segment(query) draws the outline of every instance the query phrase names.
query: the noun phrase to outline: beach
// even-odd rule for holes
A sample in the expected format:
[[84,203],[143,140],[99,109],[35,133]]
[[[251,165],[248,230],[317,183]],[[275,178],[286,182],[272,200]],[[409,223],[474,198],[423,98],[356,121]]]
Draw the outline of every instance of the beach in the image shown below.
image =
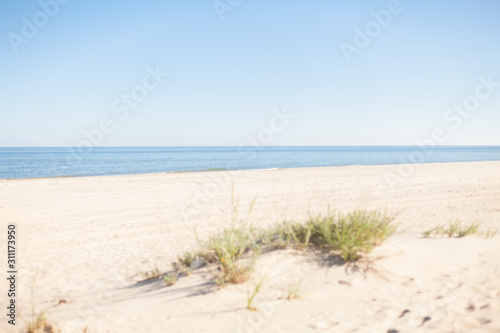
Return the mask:
[[[8,224],[16,223],[18,239],[18,308],[21,316],[28,317],[32,301],[36,311],[46,310],[48,322],[61,332],[387,332],[499,332],[500,325],[500,234],[490,238],[475,235],[461,238],[436,237],[423,238],[422,231],[458,219],[465,223],[480,222],[482,229],[500,230],[500,162],[467,162],[463,163],[433,163],[408,166],[409,172],[403,172],[400,165],[384,165],[208,172],[161,173],[157,174],[0,180],[0,224],[5,238]],[[197,239],[204,239],[238,220],[264,227],[283,221],[305,221],[308,216],[333,211],[349,212],[357,209],[378,210],[395,217],[398,228],[397,233],[370,254],[371,262],[366,269],[326,264],[292,249],[262,254],[248,283],[216,289],[207,270],[202,269],[168,287],[161,280],[142,282],[141,272],[156,268],[167,272],[178,256],[197,247]],[[257,312],[246,310],[247,287],[257,284],[265,275],[264,289],[256,296]],[[291,280],[300,280],[300,299],[286,300],[287,288]],[[24,326],[19,317],[15,327],[2,320],[0,331],[21,332]],[[8,280],[2,279],[1,289],[8,290]],[[9,301],[2,290],[2,305]]]

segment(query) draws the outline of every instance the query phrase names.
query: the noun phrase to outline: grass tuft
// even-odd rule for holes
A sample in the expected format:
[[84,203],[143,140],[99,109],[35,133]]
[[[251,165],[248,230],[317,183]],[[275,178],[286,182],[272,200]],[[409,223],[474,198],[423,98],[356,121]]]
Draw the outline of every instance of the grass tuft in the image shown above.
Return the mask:
[[178,257],[178,261],[174,264],[178,264],[181,267],[189,268],[194,261],[196,260],[197,256],[197,255],[191,252],[186,252],[183,257]]
[[46,316],[45,312],[42,312],[37,315],[33,315],[33,317],[30,322],[25,322],[26,328],[26,332],[29,333],[37,333],[48,332],[52,332],[52,330],[51,326],[47,324],[46,320]]
[[392,224],[393,218],[387,216],[376,211],[369,211],[359,210],[348,214],[330,214],[311,217],[305,224],[297,223],[291,224],[286,228],[281,227],[277,234],[284,238],[280,242],[288,244],[293,243],[298,249],[304,249],[308,247],[309,243],[320,249],[336,252],[347,262],[352,262],[358,260],[362,255],[370,252],[375,246],[379,245],[395,232],[397,226]]
[[48,324],[46,318],[46,313],[47,312],[43,311],[37,314],[34,307],[33,295],[34,291],[34,286],[37,276],[38,272],[34,278],[32,282],[31,289],[31,319],[27,320],[21,317],[26,327],[26,333],[52,333],[53,331],[52,325]]
[[479,222],[475,222],[468,224],[463,224],[460,220],[450,221],[447,226],[437,226],[433,228],[423,231],[423,236],[427,238],[434,235],[439,236],[458,237],[458,238],[476,234],[485,236],[487,238],[491,238],[497,233],[489,228],[488,228],[486,232],[479,232],[479,228],[481,224]]
[[219,266],[220,270],[216,275],[216,281],[219,285],[223,285],[227,283],[237,284],[245,282],[248,278],[252,268],[251,265],[244,265],[240,260],[244,254],[252,250],[256,253],[260,252],[256,242],[256,237],[254,232],[250,228],[242,226],[241,228],[233,227],[225,230],[217,236],[210,239],[206,246],[207,250],[205,256],[214,259]]
[[140,274],[142,275],[143,281],[157,279],[160,277],[161,273],[158,268],[159,267],[155,267],[154,269],[147,271],[141,271]]
[[256,296],[260,291],[261,288],[265,281],[266,276],[264,276],[261,280],[255,287],[252,293],[250,295],[250,289],[248,285],[247,286],[247,309],[251,310],[252,311],[257,311],[257,309],[256,308],[252,306],[253,301]]
[[298,298],[300,298],[299,291],[300,285],[302,281],[302,279],[301,279],[296,282],[292,283],[289,283],[288,288],[288,292],[287,299],[290,300]]
[[164,282],[168,285],[166,286],[170,286],[172,285],[176,282],[178,278],[178,274],[176,273],[170,273],[165,276],[164,277]]
[[473,235],[478,233],[479,225],[481,225],[477,222],[475,222],[468,225],[460,227],[459,225],[457,232],[458,237],[462,237],[470,235]]
[[183,257],[178,257],[177,261],[172,263],[173,268],[177,271],[187,276],[189,276],[194,268],[198,268],[204,264],[204,260],[200,254],[191,252],[186,252]]
[[492,238],[497,234],[497,230],[494,230],[490,228],[489,228],[484,232],[482,234],[486,239]]

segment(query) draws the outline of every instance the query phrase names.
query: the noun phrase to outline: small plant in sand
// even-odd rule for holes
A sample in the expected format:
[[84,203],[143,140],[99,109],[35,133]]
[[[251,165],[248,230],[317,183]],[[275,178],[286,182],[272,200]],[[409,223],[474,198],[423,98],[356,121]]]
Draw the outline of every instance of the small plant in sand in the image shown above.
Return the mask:
[[196,260],[197,256],[192,252],[186,252],[183,257],[178,257],[178,261],[173,265],[177,265],[177,266],[189,268],[194,261]]
[[488,228],[488,230],[484,233],[479,232],[480,222],[475,222],[468,224],[463,224],[460,220],[456,220],[450,223],[446,226],[438,226],[424,231],[423,234],[424,237],[429,237],[433,235],[441,236],[456,237],[465,237],[465,236],[478,234],[479,235],[483,235],[487,238],[493,237],[497,233]]
[[164,282],[168,285],[166,286],[170,286],[172,285],[176,282],[178,278],[178,274],[176,273],[170,273],[165,276],[164,277]]
[[296,249],[301,251],[306,250],[309,244],[310,239],[312,231],[309,225],[305,225],[300,223],[286,223],[278,225],[270,231],[271,239],[273,243],[273,247],[277,249],[282,248],[288,248],[293,246]]
[[261,288],[265,281],[266,277],[265,275],[255,287],[252,293],[250,293],[250,288],[248,284],[247,287],[247,309],[251,310],[252,311],[256,311],[257,309],[252,305],[254,300],[256,296],[260,291]]
[[489,228],[484,232],[481,234],[486,238],[492,238],[497,234],[497,230],[494,230],[490,228]]
[[196,268],[200,266],[204,263],[199,254],[192,252],[187,252],[182,256],[178,257],[177,261],[172,264],[175,270],[187,276],[191,275],[193,265],[196,264],[196,261],[201,261],[201,262]]
[[396,226],[392,224],[393,219],[384,214],[377,212],[356,211],[346,215],[339,214],[338,219],[338,223],[334,230],[334,244],[333,249],[339,252],[342,258],[346,261],[354,261],[360,258],[362,254],[371,252],[374,247],[380,245],[390,236],[395,232]]
[[256,239],[254,234],[251,229],[243,226],[239,228],[233,227],[225,230],[219,235],[210,239],[207,245],[208,253],[214,257],[219,265],[220,270],[216,275],[216,281],[219,285],[223,285],[227,283],[231,283],[236,284],[245,282],[249,277],[251,270],[251,265],[245,265],[240,260],[244,254],[250,251],[258,252],[258,247],[256,244]]
[[141,271],[140,274],[142,275],[143,281],[151,280],[159,278],[161,274],[158,268],[158,267],[155,266],[155,268],[151,270],[147,271]]
[[443,226],[439,226],[423,231],[422,234],[425,238],[427,238],[435,234],[436,235],[443,235],[445,234]]
[[299,291],[300,286],[302,281],[302,279],[299,280],[295,282],[290,282],[288,286],[288,292],[287,299],[290,300],[298,298],[300,298]]
[[26,332],[29,333],[39,333],[52,332],[52,328],[48,332],[47,327],[52,327],[46,323],[46,316],[44,312],[42,312],[37,315],[33,315],[31,320],[29,321],[25,321],[26,328]]
[[25,324],[27,333],[53,333],[54,331],[51,325],[47,323],[46,317],[46,313],[47,312],[43,311],[37,314],[34,307],[34,300],[33,296],[34,290],[34,284],[36,280],[36,275],[32,282],[31,291],[31,316],[30,320],[27,320],[21,316],[21,318]]
[[[459,237],[463,237],[465,236],[477,234],[478,232],[479,227],[480,223],[476,222],[474,222],[469,225],[461,226],[463,227],[458,226],[458,230],[456,231],[458,236]],[[461,222],[456,222],[459,223]]]
[[[239,197],[235,201],[234,194],[234,183],[233,183],[231,195],[231,205],[233,208],[231,226],[208,240],[204,245],[204,250],[200,253],[205,263],[214,263],[218,265],[218,270],[215,275],[215,282],[219,285],[224,285],[228,283],[237,284],[245,282],[249,277],[253,266],[253,262],[245,264],[242,259],[243,255],[252,253],[254,258],[260,253],[260,246],[258,243],[258,233],[244,221],[240,222],[238,219],[239,203]],[[251,214],[257,197],[254,197],[249,209],[247,216]]]

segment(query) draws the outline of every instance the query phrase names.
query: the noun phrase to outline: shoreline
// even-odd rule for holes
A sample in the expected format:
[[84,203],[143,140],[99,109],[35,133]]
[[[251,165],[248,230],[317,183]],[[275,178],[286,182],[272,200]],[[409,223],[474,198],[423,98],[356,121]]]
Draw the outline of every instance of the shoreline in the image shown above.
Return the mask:
[[39,180],[42,179],[62,179],[67,178],[71,179],[76,178],[108,177],[133,176],[161,175],[166,174],[192,174],[218,172],[233,172],[256,171],[290,170],[334,168],[366,167],[388,166],[394,166],[401,167],[408,166],[431,165],[450,164],[473,163],[491,163],[500,162],[500,160],[490,160],[486,161],[481,161],[438,162],[407,163],[377,164],[357,164],[347,165],[325,166],[317,166],[295,167],[285,168],[279,167],[256,169],[236,169],[214,168],[190,171],[189,170],[181,171],[172,171],[148,173],[114,174],[88,175],[73,175],[71,176],[67,175],[47,177],[16,178],[0,178],[1,181]]

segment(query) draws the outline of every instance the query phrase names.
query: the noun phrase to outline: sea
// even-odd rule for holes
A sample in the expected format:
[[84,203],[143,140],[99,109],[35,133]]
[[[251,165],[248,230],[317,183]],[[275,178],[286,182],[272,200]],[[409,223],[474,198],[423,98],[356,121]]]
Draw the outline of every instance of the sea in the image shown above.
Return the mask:
[[464,162],[475,161],[500,161],[500,146],[446,146],[432,147],[402,146],[334,146],[264,147],[247,146],[243,147],[94,147],[90,148],[52,147],[17,148],[0,147],[0,179],[22,179],[27,178],[92,176],[184,172],[287,168],[367,165]]

